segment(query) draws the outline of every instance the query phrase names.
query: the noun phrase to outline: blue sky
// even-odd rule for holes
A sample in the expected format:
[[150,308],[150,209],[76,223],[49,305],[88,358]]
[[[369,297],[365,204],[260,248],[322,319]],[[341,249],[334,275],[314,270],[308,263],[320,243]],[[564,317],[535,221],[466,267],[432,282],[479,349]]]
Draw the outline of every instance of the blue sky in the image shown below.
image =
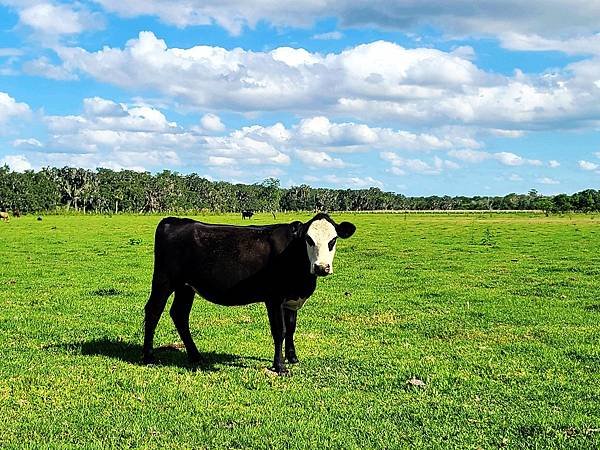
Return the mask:
[[469,0],[380,1],[315,0],[310,2],[181,0],[93,0],[73,2],[42,0],[0,0],[0,163],[19,171],[50,166],[70,166],[157,171],[168,169],[184,173],[195,172],[212,179],[251,183],[270,177],[279,178],[284,186],[306,184],[339,188],[376,187],[409,195],[500,195],[534,189],[547,194],[600,188],[600,10],[590,1],[482,0],[475,9]]

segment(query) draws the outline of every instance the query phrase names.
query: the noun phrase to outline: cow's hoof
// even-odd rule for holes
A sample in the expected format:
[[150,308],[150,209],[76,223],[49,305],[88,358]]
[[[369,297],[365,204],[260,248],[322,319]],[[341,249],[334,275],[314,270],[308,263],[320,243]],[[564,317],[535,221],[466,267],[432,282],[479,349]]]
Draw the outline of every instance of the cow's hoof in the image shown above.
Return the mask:
[[274,374],[285,377],[290,376],[290,374],[289,370],[284,367],[277,368],[273,367],[267,369]]
[[296,355],[291,355],[286,357],[287,362],[291,364],[296,364],[300,361],[299,360]]
[[156,364],[157,361],[156,360],[155,356],[152,354],[144,354],[142,358],[142,363],[146,365],[149,365]]

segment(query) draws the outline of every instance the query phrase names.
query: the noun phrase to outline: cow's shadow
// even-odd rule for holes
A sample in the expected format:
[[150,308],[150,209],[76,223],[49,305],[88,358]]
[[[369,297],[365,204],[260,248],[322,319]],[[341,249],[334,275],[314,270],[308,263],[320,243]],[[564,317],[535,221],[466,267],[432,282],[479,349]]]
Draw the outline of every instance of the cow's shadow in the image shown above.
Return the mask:
[[[255,357],[234,355],[226,353],[208,352],[200,352],[201,359],[197,362],[191,363],[181,345],[171,344],[155,348],[156,366],[175,366],[194,371],[198,370],[207,372],[220,370],[218,366],[250,367],[245,361],[269,361],[265,359]],[[120,360],[135,365],[144,365],[141,358],[142,350],[141,345],[110,338],[94,339],[89,341],[49,345],[44,348],[58,349],[90,356],[103,356]]]

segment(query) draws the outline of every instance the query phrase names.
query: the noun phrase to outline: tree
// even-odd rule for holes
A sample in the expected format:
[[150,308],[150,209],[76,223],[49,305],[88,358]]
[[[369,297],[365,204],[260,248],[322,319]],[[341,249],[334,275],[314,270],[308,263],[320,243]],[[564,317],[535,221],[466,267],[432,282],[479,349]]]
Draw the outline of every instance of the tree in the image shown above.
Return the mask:
[[566,212],[571,211],[572,207],[570,199],[566,194],[559,194],[553,198],[554,211],[562,213]]

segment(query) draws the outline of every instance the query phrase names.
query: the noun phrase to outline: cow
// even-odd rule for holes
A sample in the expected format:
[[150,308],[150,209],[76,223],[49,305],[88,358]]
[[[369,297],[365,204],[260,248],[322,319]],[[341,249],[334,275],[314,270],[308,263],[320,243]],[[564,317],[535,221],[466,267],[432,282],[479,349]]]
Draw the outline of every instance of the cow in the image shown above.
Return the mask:
[[245,218],[251,219],[254,214],[254,212],[250,210],[245,210],[241,212],[242,218],[243,219],[247,219]]
[[285,357],[290,364],[298,363],[294,340],[298,311],[316,289],[317,278],[332,274],[337,238],[347,239],[354,234],[356,227],[350,222],[337,223],[327,214],[319,213],[306,223],[297,222],[259,226],[238,226],[202,223],[191,219],[168,217],[160,222],[155,232],[154,263],[151,292],[145,307],[143,357],[143,363],[154,363],[153,340],[156,327],[170,295],[175,292],[170,315],[185,346],[190,363],[200,362],[201,356],[190,334],[189,317],[195,293],[213,303],[226,306],[244,305],[259,302],[265,302],[274,346],[273,371],[280,375],[287,374],[282,355],[282,347],[285,339]]
[[9,216],[8,212],[2,211],[0,211],[0,220],[5,221],[9,221]]

